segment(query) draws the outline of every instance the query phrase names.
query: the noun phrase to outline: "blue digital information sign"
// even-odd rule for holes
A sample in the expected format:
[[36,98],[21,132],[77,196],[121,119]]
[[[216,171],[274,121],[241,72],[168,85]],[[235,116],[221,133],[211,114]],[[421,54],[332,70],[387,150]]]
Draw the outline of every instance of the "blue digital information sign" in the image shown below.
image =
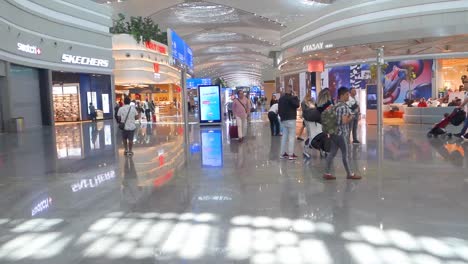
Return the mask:
[[185,86],[189,89],[194,88],[198,88],[199,85],[212,85],[212,80],[209,78],[193,78],[191,79],[187,79],[187,86]]
[[180,63],[187,66],[189,69],[193,70],[193,54],[192,50],[186,43],[175,31],[171,30],[169,30],[171,45],[171,56]]
[[216,85],[202,85],[198,87],[199,101],[199,114],[200,124],[217,124],[221,122],[221,100],[220,87]]

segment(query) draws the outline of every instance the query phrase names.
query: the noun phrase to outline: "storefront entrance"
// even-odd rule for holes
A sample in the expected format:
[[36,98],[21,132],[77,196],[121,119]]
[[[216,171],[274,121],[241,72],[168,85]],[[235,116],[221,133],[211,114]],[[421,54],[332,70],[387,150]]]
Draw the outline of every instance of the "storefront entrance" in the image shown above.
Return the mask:
[[92,103],[96,109],[97,115],[97,119],[111,119],[113,106],[111,104],[111,78],[107,75],[76,73],[52,72],[53,86],[53,91],[54,117],[56,122],[71,122],[91,120],[91,116],[89,110],[89,104]]
[[56,122],[60,122],[81,121],[81,111],[79,89],[79,84],[62,84],[60,85],[53,85],[54,118]]

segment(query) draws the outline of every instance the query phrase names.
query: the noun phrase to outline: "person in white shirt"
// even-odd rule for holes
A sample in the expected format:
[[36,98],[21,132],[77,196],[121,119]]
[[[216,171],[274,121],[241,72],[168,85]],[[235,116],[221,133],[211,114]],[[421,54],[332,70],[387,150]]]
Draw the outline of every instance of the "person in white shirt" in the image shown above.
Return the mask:
[[130,105],[131,101],[129,97],[127,97],[123,100],[125,105],[120,108],[117,114],[118,120],[120,124],[124,124],[124,127],[122,131],[122,136],[125,150],[124,154],[128,156],[132,156],[133,154],[132,150],[133,144],[134,132],[136,128],[135,121],[139,119],[139,114],[135,108],[135,107]]
[[[462,129],[459,134],[455,134],[455,136],[460,137],[466,141],[468,141],[468,132],[467,134],[468,126],[468,115],[465,119],[463,128]],[[463,101],[460,106],[457,107],[461,109],[465,107],[464,111],[468,113],[468,85],[465,85],[465,96]]]
[[279,136],[280,134],[280,123],[278,117],[278,103],[276,103],[271,106],[268,113],[268,117],[270,122],[271,134],[273,136]]
[[357,130],[360,117],[360,109],[356,96],[357,93],[356,88],[352,88],[351,87],[349,101],[348,99],[347,104],[350,108],[354,117],[350,123],[350,131],[352,135],[353,140],[353,144],[360,144],[359,140],[358,139]]

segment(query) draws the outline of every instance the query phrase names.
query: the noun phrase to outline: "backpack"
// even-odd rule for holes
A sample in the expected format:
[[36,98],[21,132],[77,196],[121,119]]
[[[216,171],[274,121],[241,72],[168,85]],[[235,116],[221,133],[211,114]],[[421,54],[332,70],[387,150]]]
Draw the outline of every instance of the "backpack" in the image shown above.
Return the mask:
[[330,105],[328,108],[323,111],[321,115],[322,131],[327,134],[332,135],[332,134],[336,134],[338,130],[338,119],[336,111],[336,107],[339,105]]
[[326,152],[330,152],[331,146],[331,142],[327,134],[322,132],[313,138],[310,145],[314,148],[318,150],[322,150]]
[[316,122],[320,123],[321,121],[321,114],[319,110],[315,108],[309,108],[304,111],[303,112],[303,118],[307,121],[312,122]]
[[452,118],[450,122],[451,122],[451,124],[455,126],[459,126],[461,124],[465,121],[466,115],[465,111],[461,109],[457,110],[459,111],[455,110],[456,111],[457,111]]

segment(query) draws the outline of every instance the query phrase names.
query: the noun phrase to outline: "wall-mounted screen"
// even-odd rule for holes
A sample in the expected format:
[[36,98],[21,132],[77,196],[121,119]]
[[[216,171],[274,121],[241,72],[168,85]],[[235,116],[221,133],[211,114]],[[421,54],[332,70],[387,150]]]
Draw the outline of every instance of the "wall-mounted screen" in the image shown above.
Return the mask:
[[221,121],[221,94],[220,87],[216,85],[202,85],[198,87],[199,101],[199,116],[201,124],[205,124],[220,123]]

